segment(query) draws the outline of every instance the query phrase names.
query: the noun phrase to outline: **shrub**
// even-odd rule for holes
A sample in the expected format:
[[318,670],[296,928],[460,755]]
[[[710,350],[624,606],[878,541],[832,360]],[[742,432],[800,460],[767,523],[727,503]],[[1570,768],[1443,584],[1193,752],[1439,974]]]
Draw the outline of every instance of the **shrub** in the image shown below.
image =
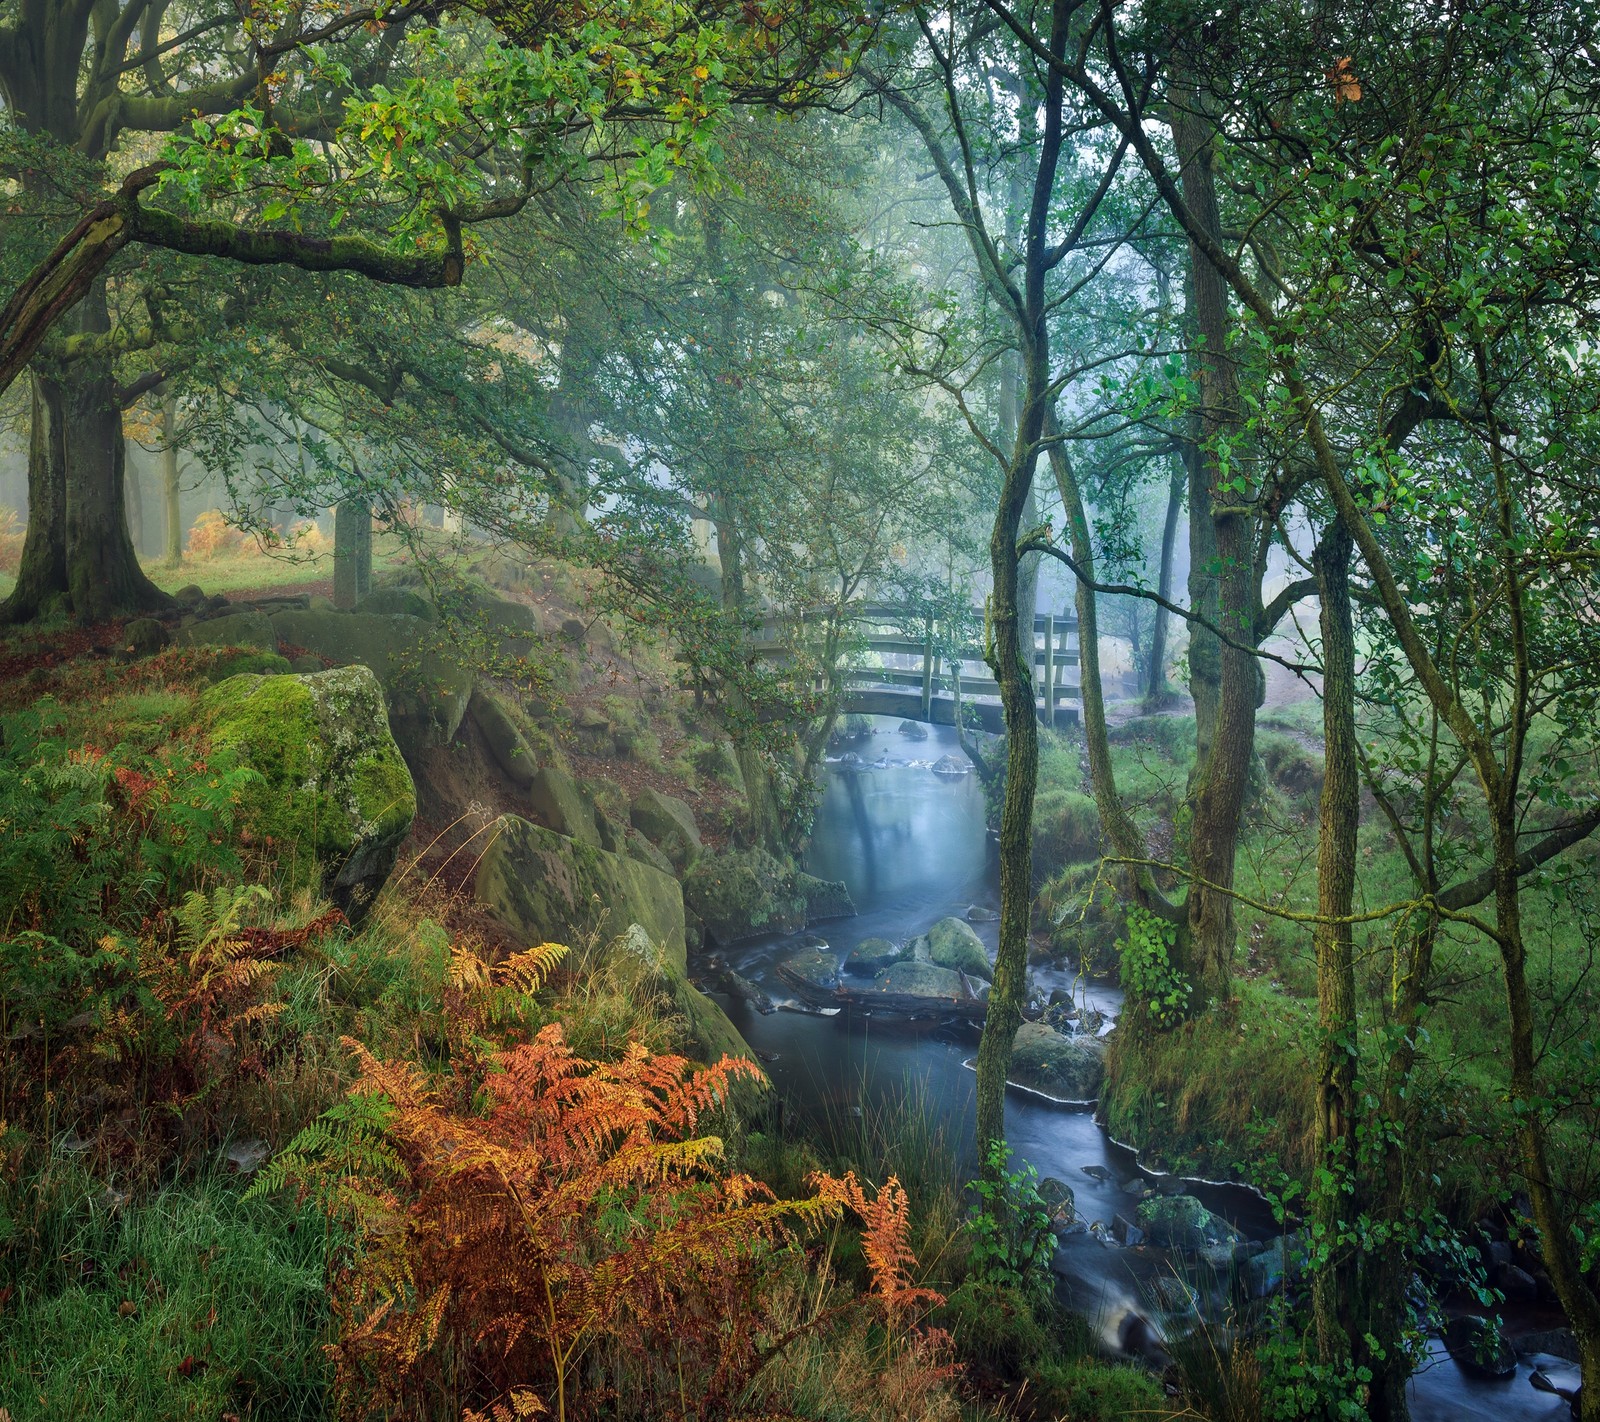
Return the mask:
[[186,539],[186,554],[192,559],[207,561],[238,554],[243,550],[246,540],[244,533],[227,519],[219,509],[209,509],[199,514],[193,522]]

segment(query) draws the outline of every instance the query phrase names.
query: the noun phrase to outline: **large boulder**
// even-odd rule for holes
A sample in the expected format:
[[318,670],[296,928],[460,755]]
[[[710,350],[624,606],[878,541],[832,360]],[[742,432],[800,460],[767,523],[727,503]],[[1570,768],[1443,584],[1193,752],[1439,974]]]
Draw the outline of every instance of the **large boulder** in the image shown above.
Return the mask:
[[666,953],[679,972],[686,971],[683,897],[676,879],[630,856],[615,854],[513,816],[504,816],[478,867],[474,886],[477,899],[529,944],[547,941],[569,942],[595,931],[615,933],[619,927],[637,922]]
[[855,916],[856,909],[847,887],[842,881],[828,881],[799,871],[795,876],[795,887],[805,901],[807,923]]
[[1009,1079],[1017,1084],[1062,1100],[1075,1101],[1097,1101],[1104,1075],[1104,1045],[1092,1038],[1065,1036],[1042,1022],[1026,1022],[1019,1028],[1014,1041]]
[[642,836],[663,853],[680,873],[691,867],[701,852],[701,836],[693,811],[687,803],[681,799],[647,787],[636,796],[630,810],[630,819],[633,826]]
[[726,945],[765,934],[785,934],[799,931],[806,923],[806,903],[795,884],[795,874],[761,848],[750,848],[714,856],[702,855],[685,879],[682,891],[686,905],[703,921],[710,936],[719,944]]
[[234,676],[206,690],[199,704],[213,750],[232,754],[262,778],[241,791],[238,825],[251,842],[275,851],[291,885],[310,885],[333,900],[353,921],[360,919],[388,878],[417,810],[413,784],[385,718],[382,689],[367,667],[347,667],[310,675]]
[[495,762],[513,785],[525,789],[531,784],[539,768],[534,753],[512,714],[498,696],[484,686],[475,687],[469,702],[468,713],[481,732]]
[[656,943],[642,926],[635,923],[612,946],[612,963],[621,966],[634,966],[654,987],[670,999],[686,1026],[690,1054],[709,1064],[716,1064],[724,1055],[756,1060],[754,1053],[722,1008],[688,982],[681,963],[668,951]]
[[963,919],[947,917],[932,925],[927,935],[929,961],[939,966],[950,968],[987,981],[992,981],[992,968],[986,951],[976,932]]
[[447,633],[437,624],[412,615],[349,613],[291,609],[273,614],[270,623],[283,646],[306,651],[340,664],[361,664],[371,669],[383,686],[392,728],[403,751],[410,754],[429,746],[447,744],[454,736],[464,715],[475,683],[471,669],[464,665]]
[[594,807],[573,777],[555,768],[547,767],[537,771],[530,780],[527,791],[535,819],[541,824],[557,833],[597,847],[603,847]]
[[354,611],[358,614],[387,615],[403,614],[431,621],[438,621],[438,611],[432,602],[420,592],[408,587],[384,586],[373,590],[355,604]]
[[909,948],[881,937],[869,937],[858,944],[845,959],[842,970],[847,974],[871,978],[886,968],[909,957]]
[[1235,1243],[1239,1237],[1238,1232],[1226,1221],[1211,1212],[1194,1196],[1180,1194],[1173,1196],[1155,1196],[1141,1201],[1138,1207],[1138,1220],[1152,1244],[1162,1247],[1198,1251],[1208,1246]]
[[860,993],[861,1000],[881,1010],[911,1013],[939,1010],[959,1010],[970,1016],[982,1016],[982,1005],[972,993],[962,975],[950,969],[908,960],[893,964],[878,974],[870,986]]
[[264,613],[252,609],[215,617],[178,628],[172,638],[173,644],[182,647],[214,646],[219,647],[247,647],[274,654],[278,652],[278,640],[272,620]]
[[819,940],[815,943],[800,947],[785,957],[776,968],[781,978],[802,993],[813,998],[830,997],[839,989],[838,955],[824,942]]
[[1444,1329],[1443,1337],[1446,1348],[1463,1372],[1469,1376],[1489,1381],[1505,1380],[1516,1375],[1517,1351],[1507,1340],[1496,1322],[1478,1315],[1464,1315],[1450,1319]]

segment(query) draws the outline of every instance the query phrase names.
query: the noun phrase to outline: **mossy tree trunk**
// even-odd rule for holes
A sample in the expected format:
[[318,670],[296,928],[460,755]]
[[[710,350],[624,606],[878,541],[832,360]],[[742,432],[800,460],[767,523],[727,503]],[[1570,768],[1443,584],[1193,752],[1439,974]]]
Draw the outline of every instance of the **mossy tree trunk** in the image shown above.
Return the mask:
[[372,562],[371,509],[363,500],[350,499],[340,502],[335,509],[333,600],[337,608],[350,609],[370,590]]
[[181,486],[178,451],[175,441],[176,425],[176,399],[169,391],[162,401],[162,437],[161,478],[164,532],[164,561],[168,567],[180,567],[183,561],[183,528],[181,512]]
[[67,397],[63,385],[37,370],[31,377],[31,422],[28,462],[28,519],[16,585],[0,609],[0,621],[24,622],[65,606],[69,591],[66,560],[66,441]]

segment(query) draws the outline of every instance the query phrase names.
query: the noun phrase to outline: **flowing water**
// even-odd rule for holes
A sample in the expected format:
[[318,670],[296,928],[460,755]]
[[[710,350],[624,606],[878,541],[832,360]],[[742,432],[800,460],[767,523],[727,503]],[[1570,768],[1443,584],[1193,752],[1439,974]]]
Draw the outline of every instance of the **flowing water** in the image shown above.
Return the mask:
[[[849,747],[860,763],[828,765],[807,869],[821,877],[846,881],[859,916],[818,927],[841,956],[870,935],[901,941],[948,915],[964,916],[969,906],[998,907],[996,858],[985,825],[982,787],[975,775],[935,775],[931,763],[948,754],[961,755],[950,727],[927,727],[928,740],[911,740],[889,718],[874,718],[872,736]],[[973,1135],[976,1029],[890,1020],[848,1009],[829,1017],[802,1010],[774,969],[797,942],[798,935],[755,940],[725,953],[727,964],[762,987],[781,1010],[763,1016],[741,1001],[719,998],[795,1109],[836,1119],[907,1091],[941,1113],[948,1141],[967,1152],[960,1164],[965,1177],[974,1173],[970,1144]],[[1123,1187],[1140,1173],[1132,1151],[1113,1143],[1089,1113],[1013,1090],[1007,1104],[1007,1139],[1020,1159],[1071,1186],[1080,1218],[1108,1226],[1118,1214],[1134,1220],[1138,1200]],[[1091,1318],[1110,1349],[1140,1336],[1143,1319],[1158,1331],[1173,1324],[1152,1301],[1151,1284],[1172,1269],[1158,1250],[1118,1248],[1099,1230],[1066,1236],[1055,1264],[1065,1298]],[[1501,1422],[1568,1417],[1567,1403],[1529,1386],[1530,1363],[1524,1360],[1515,1379],[1494,1383],[1468,1379],[1436,1344],[1434,1359],[1413,1382],[1413,1416],[1420,1422],[1483,1418]],[[1277,1229],[1263,1200],[1242,1187],[1191,1182],[1187,1189],[1253,1239],[1268,1239]],[[1116,988],[1037,969],[1033,980],[1044,992],[1059,986],[1112,1015],[1121,1004]],[[1576,1384],[1575,1367],[1541,1357],[1535,1362],[1564,1386]],[[993,921],[972,924],[993,953],[997,929]]]

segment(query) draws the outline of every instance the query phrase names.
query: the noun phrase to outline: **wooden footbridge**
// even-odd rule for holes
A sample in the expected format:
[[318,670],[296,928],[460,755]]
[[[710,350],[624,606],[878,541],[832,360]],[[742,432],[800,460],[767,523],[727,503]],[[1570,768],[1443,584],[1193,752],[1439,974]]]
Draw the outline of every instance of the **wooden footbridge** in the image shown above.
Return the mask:
[[[846,713],[893,716],[936,724],[955,725],[958,706],[966,724],[976,723],[996,733],[1004,729],[998,686],[977,644],[960,644],[953,653],[939,651],[947,642],[935,617],[920,610],[888,606],[866,606],[854,611],[853,620],[864,644],[844,674],[848,687],[843,709]],[[1053,727],[1078,723],[1080,713],[1079,658],[1076,617],[1041,614],[1034,619],[1035,699],[1041,723]],[[763,623],[753,650],[781,661],[792,644],[793,623],[771,618]]]

